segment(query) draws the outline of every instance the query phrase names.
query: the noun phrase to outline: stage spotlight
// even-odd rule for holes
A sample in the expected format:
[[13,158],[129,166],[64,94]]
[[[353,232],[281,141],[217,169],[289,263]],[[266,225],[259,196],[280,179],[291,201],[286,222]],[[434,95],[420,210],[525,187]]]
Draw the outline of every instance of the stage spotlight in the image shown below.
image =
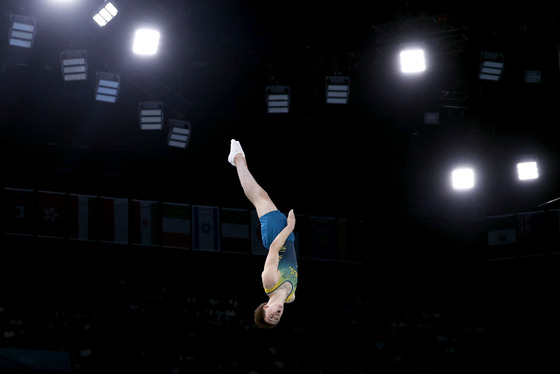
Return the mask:
[[401,72],[406,74],[413,73],[418,73],[422,72],[426,70],[426,65],[425,54],[424,50],[421,45],[415,44],[417,45],[406,45],[402,48],[399,56],[400,60]]
[[97,75],[97,82],[95,90],[95,97],[97,101],[109,102],[110,103],[115,103],[117,99],[120,88],[120,76],[112,73],[98,72]]
[[169,124],[170,128],[168,138],[168,146],[175,147],[185,149],[190,139],[191,135],[190,123],[186,121],[182,121],[174,119],[170,119]]
[[517,158],[517,172],[519,181],[533,180],[539,178],[539,174],[537,161],[534,156],[523,156]]
[[110,2],[108,2],[100,11],[93,16],[93,18],[97,24],[101,27],[105,26],[108,22],[109,22],[117,15],[118,11],[118,9]]
[[33,44],[36,31],[36,27],[35,20],[29,17],[11,14],[10,17],[9,42],[9,45],[19,47],[27,48],[31,48]]
[[326,102],[329,104],[347,104],[349,99],[349,86],[350,80],[348,77],[336,76],[330,76],[326,78]]
[[269,86],[266,88],[267,102],[267,107],[268,113],[289,113],[290,94],[290,90],[288,86]]
[[141,130],[161,130],[163,126],[163,102],[143,102],[139,104],[140,126]]
[[466,167],[460,167],[462,168],[457,168],[452,171],[451,176],[452,187],[456,190],[466,190],[471,189],[475,186],[475,182],[474,169]]
[[69,50],[61,53],[61,60],[63,79],[64,81],[87,80],[87,54],[85,50]]
[[531,162],[522,162],[517,164],[517,166],[518,176],[519,180],[529,180],[538,179],[539,176],[538,171],[537,163],[533,161]]
[[484,80],[498,81],[501,77],[503,72],[504,66],[504,57],[502,54],[491,52],[481,52],[481,62],[479,75],[479,79]]
[[136,30],[134,38],[133,47],[133,53],[141,55],[154,55],[157,53],[160,35],[159,31],[152,29],[146,29],[142,28]]

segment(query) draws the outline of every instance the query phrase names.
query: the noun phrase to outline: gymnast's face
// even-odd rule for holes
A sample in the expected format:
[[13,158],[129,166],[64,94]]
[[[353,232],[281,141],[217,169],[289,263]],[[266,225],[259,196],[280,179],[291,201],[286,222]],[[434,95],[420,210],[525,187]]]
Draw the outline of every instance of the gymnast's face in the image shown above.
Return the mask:
[[283,305],[267,305],[264,307],[265,311],[265,321],[270,324],[275,325],[278,323],[283,313]]

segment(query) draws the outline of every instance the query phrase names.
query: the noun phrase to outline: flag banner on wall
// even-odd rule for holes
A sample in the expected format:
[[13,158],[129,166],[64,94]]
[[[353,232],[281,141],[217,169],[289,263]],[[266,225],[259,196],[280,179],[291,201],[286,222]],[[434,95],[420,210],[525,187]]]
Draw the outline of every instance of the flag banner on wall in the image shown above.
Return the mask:
[[130,240],[132,244],[151,245],[156,246],[161,244],[161,217],[158,202],[153,201],[131,200],[130,205]]
[[69,230],[68,233],[69,238],[73,239],[95,241],[99,238],[98,232],[99,216],[99,197],[83,195],[71,194],[68,197],[68,214],[69,218],[68,225]]
[[222,208],[220,212],[221,230],[221,247],[224,252],[250,253],[251,249],[250,234],[250,214],[249,210],[238,209]]
[[336,260],[337,256],[338,241],[337,232],[338,227],[336,218],[309,216],[309,257],[313,259],[332,260]]
[[545,211],[533,211],[531,212],[525,212],[517,213],[517,223],[516,240],[520,249],[520,254],[531,254],[542,253],[546,250],[547,244],[547,232]]
[[550,252],[556,252],[560,250],[560,210],[552,209],[547,212],[547,234]]
[[219,216],[219,208],[206,206],[193,206],[192,216],[193,222],[193,249],[197,250],[216,251],[220,251]]
[[356,219],[348,219],[347,222],[348,247],[346,261],[353,262],[362,263],[369,254],[364,249],[364,243],[369,243],[376,234],[379,235],[379,226],[376,226],[372,221],[368,221]]
[[491,216],[487,217],[488,237],[488,245],[491,246],[514,244],[516,243],[516,219],[514,214],[507,214],[509,215]]
[[162,208],[162,244],[167,247],[182,248],[191,248],[192,243],[191,224],[191,220],[192,210],[190,205],[164,202]]
[[263,255],[267,255],[268,251],[264,246],[262,242],[262,238],[260,235],[260,222],[256,210],[250,210],[250,230],[251,252],[252,254]]
[[100,221],[99,226],[99,236],[101,241],[114,243],[125,244],[129,244],[129,232],[128,228],[129,224],[129,204],[128,199],[122,198],[100,197],[99,202]]
[[38,236],[62,238],[66,237],[67,232],[66,232],[68,220],[66,202],[66,194],[62,193],[46,191],[37,191],[36,222],[37,231],[36,232]]
[[34,203],[35,195],[33,190],[9,188],[4,188],[3,217],[5,224],[5,232],[10,234],[23,235],[33,235],[34,231]]

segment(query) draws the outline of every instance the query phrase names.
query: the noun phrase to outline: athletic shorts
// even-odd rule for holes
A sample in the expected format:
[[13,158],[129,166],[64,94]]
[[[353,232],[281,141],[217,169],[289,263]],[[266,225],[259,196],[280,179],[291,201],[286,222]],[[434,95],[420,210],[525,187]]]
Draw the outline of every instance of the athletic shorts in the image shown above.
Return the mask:
[[[287,217],[282,213],[278,210],[272,211],[260,217],[262,240],[264,246],[268,249],[276,237],[287,225]],[[289,235],[287,240],[294,242],[295,240],[294,234],[293,232]]]

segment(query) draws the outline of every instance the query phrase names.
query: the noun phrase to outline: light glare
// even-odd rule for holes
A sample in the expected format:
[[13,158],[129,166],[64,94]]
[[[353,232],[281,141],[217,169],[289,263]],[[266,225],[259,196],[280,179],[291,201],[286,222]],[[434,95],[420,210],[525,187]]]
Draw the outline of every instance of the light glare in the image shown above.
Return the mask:
[[425,71],[426,68],[424,52],[422,49],[408,49],[400,52],[400,57],[401,71],[404,73],[417,73]]
[[135,34],[133,46],[133,53],[141,55],[153,55],[157,53],[160,35],[160,34],[157,30],[149,29],[138,29]]
[[459,190],[463,190],[470,189],[474,187],[474,173],[473,169],[469,168],[458,168],[454,170],[453,169],[451,179],[452,177],[452,185],[454,189]]
[[517,166],[518,176],[519,180],[531,180],[536,179],[539,177],[537,164],[534,160],[530,162],[521,162],[517,164]]

